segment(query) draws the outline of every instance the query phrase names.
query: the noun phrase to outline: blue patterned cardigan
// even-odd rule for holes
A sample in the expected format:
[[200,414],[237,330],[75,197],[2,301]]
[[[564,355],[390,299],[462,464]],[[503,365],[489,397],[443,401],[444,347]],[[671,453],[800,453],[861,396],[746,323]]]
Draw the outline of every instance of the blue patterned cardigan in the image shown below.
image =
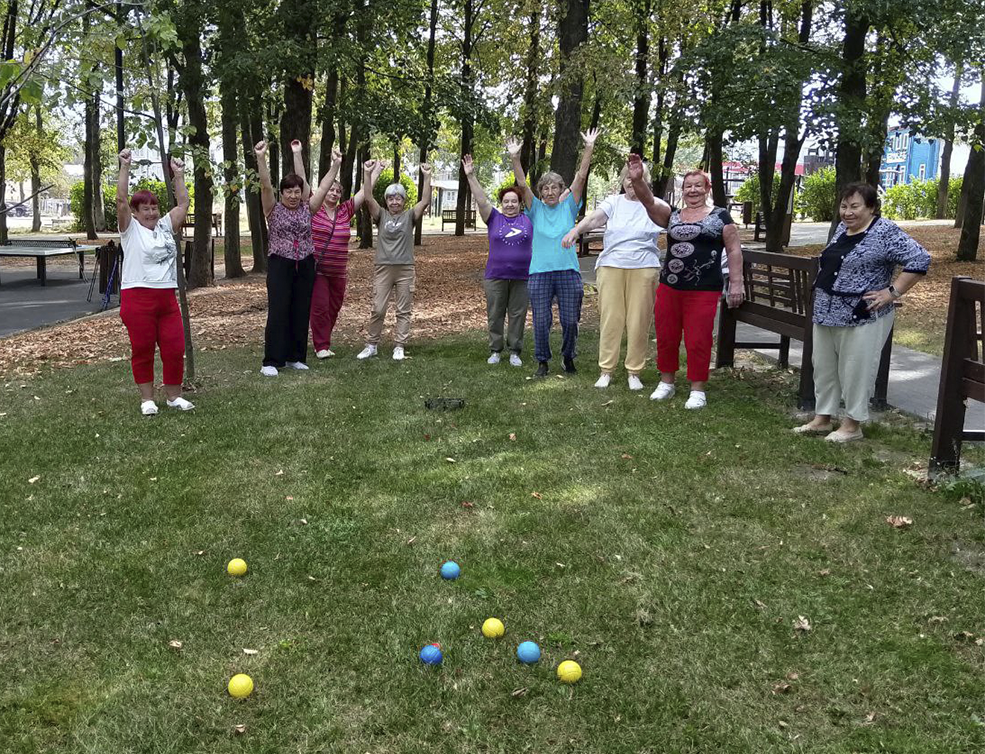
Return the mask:
[[[892,312],[895,307],[887,306],[866,316],[855,314],[863,293],[886,289],[891,282],[892,275],[897,265],[902,265],[904,272],[925,274],[929,268],[930,256],[926,250],[892,222],[878,216],[873,221],[862,240],[844,257],[830,293],[815,287],[813,322],[819,325],[845,327],[864,325]],[[838,240],[847,230],[843,222],[838,225],[831,243]]]

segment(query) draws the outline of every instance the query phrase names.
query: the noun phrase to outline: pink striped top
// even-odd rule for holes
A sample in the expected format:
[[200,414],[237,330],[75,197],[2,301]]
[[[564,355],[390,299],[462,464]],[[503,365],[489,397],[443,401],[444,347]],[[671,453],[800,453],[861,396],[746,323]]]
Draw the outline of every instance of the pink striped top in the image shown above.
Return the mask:
[[350,226],[354,211],[354,201],[349,199],[337,206],[334,219],[330,218],[323,205],[312,218],[312,236],[315,252],[317,274],[330,276],[346,276],[348,256],[348,246],[351,233]]

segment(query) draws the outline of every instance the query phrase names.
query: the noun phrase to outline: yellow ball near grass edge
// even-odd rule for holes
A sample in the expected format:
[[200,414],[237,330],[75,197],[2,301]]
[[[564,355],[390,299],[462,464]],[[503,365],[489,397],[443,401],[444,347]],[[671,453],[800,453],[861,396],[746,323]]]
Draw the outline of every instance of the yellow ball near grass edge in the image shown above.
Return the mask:
[[227,565],[227,572],[233,576],[242,576],[246,574],[248,569],[247,564],[242,558],[233,558]]
[[247,697],[253,692],[254,684],[250,676],[243,674],[236,674],[230,680],[227,687],[229,695],[235,698],[243,698]]
[[567,660],[560,663],[557,668],[557,676],[562,682],[572,684],[580,680],[582,676],[582,669],[578,663],[570,660]]
[[489,618],[482,624],[482,634],[487,638],[493,639],[502,637],[505,632],[505,627],[501,620],[497,618]]

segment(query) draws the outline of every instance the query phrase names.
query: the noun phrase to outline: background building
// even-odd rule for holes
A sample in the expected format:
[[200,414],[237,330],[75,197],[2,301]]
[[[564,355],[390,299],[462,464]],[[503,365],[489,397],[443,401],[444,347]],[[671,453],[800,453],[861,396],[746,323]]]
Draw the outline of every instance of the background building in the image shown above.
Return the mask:
[[941,154],[941,140],[912,135],[908,128],[894,128],[889,131],[884,148],[883,157],[880,167],[880,183],[884,190],[901,183],[907,184],[917,180],[928,180],[938,177]]

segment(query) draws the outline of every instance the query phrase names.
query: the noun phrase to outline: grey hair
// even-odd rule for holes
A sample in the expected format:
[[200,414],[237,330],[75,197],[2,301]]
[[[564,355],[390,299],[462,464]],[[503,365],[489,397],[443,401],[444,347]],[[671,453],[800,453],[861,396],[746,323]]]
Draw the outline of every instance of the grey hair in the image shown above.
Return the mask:
[[402,197],[406,200],[407,198],[407,190],[399,183],[395,183],[388,185],[384,192],[384,199],[394,195],[398,195]]
[[562,193],[566,187],[566,184],[561,175],[555,172],[546,172],[541,176],[537,182],[537,193],[540,194],[544,186],[548,184],[557,184],[559,187]]

